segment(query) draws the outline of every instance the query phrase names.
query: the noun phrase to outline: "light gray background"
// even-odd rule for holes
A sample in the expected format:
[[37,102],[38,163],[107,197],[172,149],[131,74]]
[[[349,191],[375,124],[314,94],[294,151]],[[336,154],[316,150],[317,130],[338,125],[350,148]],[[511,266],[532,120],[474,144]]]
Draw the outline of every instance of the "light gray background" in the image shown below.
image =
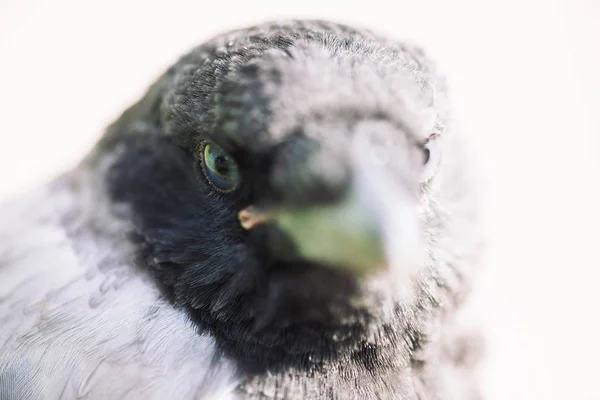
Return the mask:
[[597,376],[600,352],[599,299],[600,180],[599,131],[595,118],[600,110],[600,0],[469,1],[465,0],[375,1],[351,2],[333,1],[192,1],[174,0],[161,2],[112,0],[94,3],[64,0],[0,0],[0,200],[13,196],[48,179],[79,160],[100,135],[104,126],[143,92],[152,80],[183,52],[219,31],[278,17],[320,17],[370,27],[387,34],[421,43],[448,73],[455,101],[466,130],[474,136],[489,182],[490,259],[474,299],[488,334],[489,359],[482,369],[486,392],[492,400],[535,399],[600,399],[600,387]]

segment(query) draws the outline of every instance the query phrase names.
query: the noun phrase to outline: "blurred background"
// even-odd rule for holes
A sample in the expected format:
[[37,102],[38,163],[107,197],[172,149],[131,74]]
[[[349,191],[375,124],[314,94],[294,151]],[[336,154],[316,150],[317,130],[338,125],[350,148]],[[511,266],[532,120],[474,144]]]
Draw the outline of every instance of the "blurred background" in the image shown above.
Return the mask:
[[102,133],[104,127],[139,96],[162,71],[185,51],[221,31],[276,18],[324,18],[366,27],[390,36],[421,44],[448,75],[453,100],[462,123],[477,145],[488,185],[490,240],[489,262],[473,297],[488,337],[488,357],[481,370],[487,399],[565,399],[600,400],[600,385],[597,378],[600,353],[600,258],[598,254],[600,235],[600,129],[595,118],[600,111],[600,1],[596,0],[520,0],[488,1],[447,0],[342,2],[338,1],[192,1],[174,0],[159,2],[106,0],[102,2],[59,0],[0,0],[0,202],[55,176],[81,159]]

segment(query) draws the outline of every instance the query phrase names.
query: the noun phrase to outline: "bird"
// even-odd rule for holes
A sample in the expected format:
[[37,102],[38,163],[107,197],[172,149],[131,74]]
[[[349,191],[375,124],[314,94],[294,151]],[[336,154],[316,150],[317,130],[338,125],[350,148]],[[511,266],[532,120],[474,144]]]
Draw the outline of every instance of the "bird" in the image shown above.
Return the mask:
[[263,22],[221,33],[183,55],[110,125],[80,163],[46,183],[0,206],[0,399],[76,399],[482,399],[476,368],[483,357],[480,330],[463,326],[459,320],[480,269],[485,237],[481,228],[481,199],[474,153],[452,110],[446,79],[423,48],[362,28],[331,21],[298,19]]

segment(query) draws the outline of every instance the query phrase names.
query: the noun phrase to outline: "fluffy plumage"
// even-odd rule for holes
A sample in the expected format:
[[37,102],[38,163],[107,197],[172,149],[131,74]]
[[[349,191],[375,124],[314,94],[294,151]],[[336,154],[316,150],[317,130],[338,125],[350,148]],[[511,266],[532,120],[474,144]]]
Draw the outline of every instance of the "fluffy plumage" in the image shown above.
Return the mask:
[[[456,324],[455,315],[468,289],[481,244],[476,193],[467,150],[449,115],[443,81],[420,50],[350,27],[315,21],[292,21],[262,25],[221,35],[191,51],[166,72],[141,99],[110,126],[104,138],[80,166],[36,192],[4,206],[0,214],[0,398],[146,398],[409,399],[476,399],[478,394],[472,371],[474,346]],[[414,288],[412,296],[401,296],[402,280],[392,266],[372,276],[360,276],[302,258],[295,241],[271,223],[247,231],[240,226],[237,212],[252,204],[290,209],[335,206],[351,191],[356,165],[351,143],[365,132],[385,146],[393,162],[387,166],[388,182],[406,192],[406,203],[398,204],[419,219],[413,230],[423,247],[419,265],[403,265]],[[242,173],[241,185],[231,194],[213,191],[201,169],[197,150],[205,139],[218,144],[236,160]],[[432,134],[440,134],[441,163],[432,179],[420,184],[423,145]],[[396,203],[383,202],[382,214],[394,221]]]

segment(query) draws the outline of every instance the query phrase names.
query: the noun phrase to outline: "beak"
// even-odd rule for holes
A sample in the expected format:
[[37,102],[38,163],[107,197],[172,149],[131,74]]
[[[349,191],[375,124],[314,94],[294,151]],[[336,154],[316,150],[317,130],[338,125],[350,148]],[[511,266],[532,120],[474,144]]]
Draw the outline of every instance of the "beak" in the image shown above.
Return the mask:
[[294,242],[298,254],[301,258],[336,268],[344,268],[360,273],[379,269],[385,265],[385,251],[383,246],[382,233],[376,218],[355,197],[348,197],[344,202],[329,206],[317,206],[292,210],[279,210],[259,211],[253,206],[239,212],[240,224],[246,229],[251,229],[258,224],[268,222],[274,224]]
[[268,223],[275,224],[294,244],[300,258],[338,269],[342,269],[360,275],[376,272],[384,268],[394,268],[396,272],[413,273],[413,266],[422,265],[422,256],[419,230],[419,205],[417,192],[396,179],[392,179],[386,172],[389,166],[370,163],[359,155],[355,159],[353,180],[343,201],[333,204],[312,206],[292,209],[285,208],[264,210],[250,206],[239,213],[240,224],[245,229],[251,229],[259,224]]
[[300,258],[338,269],[361,275],[376,272],[394,265],[400,265],[403,270],[419,261],[415,257],[418,253],[418,204],[409,196],[403,196],[389,187],[382,187],[376,182],[357,179],[348,195],[340,202],[332,205],[314,206],[295,209],[272,209],[264,210],[251,206],[241,211],[238,216],[242,228],[249,230],[260,224],[266,223],[275,224],[294,244]]

